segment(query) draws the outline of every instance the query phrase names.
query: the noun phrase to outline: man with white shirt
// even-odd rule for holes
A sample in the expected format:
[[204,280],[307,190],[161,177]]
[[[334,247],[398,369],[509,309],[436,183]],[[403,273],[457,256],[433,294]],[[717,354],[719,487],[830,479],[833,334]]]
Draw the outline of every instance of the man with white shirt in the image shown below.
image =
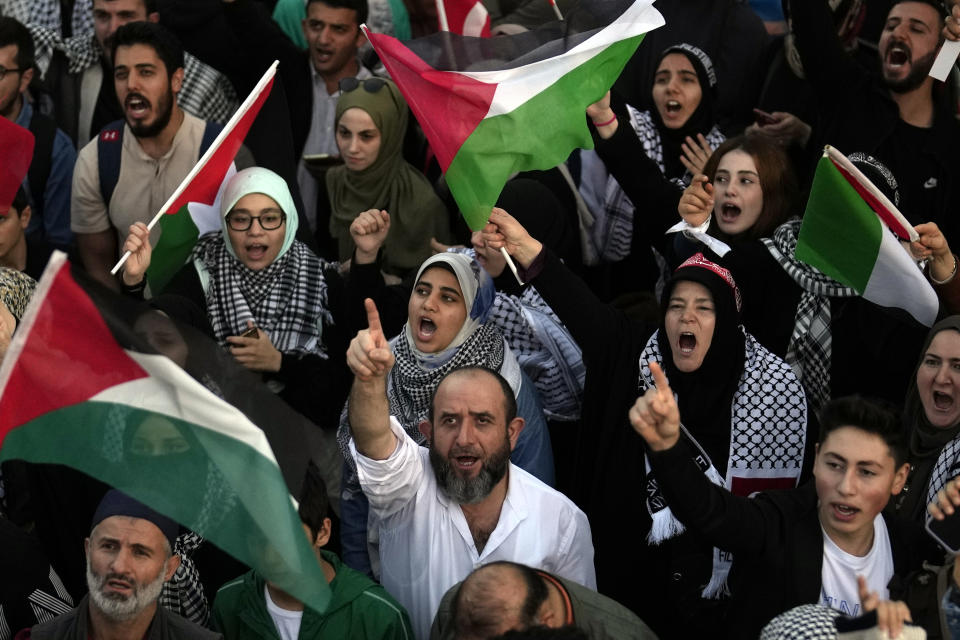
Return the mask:
[[680,417],[675,398],[660,368],[653,370],[656,386],[640,397],[630,411],[630,421],[650,448],[649,458],[670,509],[683,524],[701,534],[705,540],[734,555],[728,583],[732,594],[729,627],[732,637],[757,637],[765,624],[775,616],[798,605],[819,603],[855,616],[862,613],[858,577],[865,579],[867,590],[882,600],[903,600],[903,579],[927,560],[942,560],[942,555],[917,523],[881,514],[891,495],[901,493],[909,471],[903,431],[896,415],[857,396],[830,400],[820,414],[821,430],[814,467],[815,481],[794,489],[759,493],[755,498],[738,497],[711,483],[700,471],[680,427]]
[[408,610],[416,637],[426,639],[435,613],[444,593],[478,566],[496,560],[516,560],[595,589],[596,584],[591,537],[587,518],[569,499],[509,462],[510,453],[525,422],[516,415],[515,399],[507,382],[497,373],[475,366],[452,371],[438,384],[431,407],[430,421],[420,425],[430,442],[429,451],[416,444],[390,414],[385,380],[395,360],[381,329],[376,306],[366,300],[369,329],[361,331],[351,343],[346,357],[355,377],[348,407],[353,439],[350,448],[356,460],[361,485],[371,505],[371,524],[379,533],[382,585]]

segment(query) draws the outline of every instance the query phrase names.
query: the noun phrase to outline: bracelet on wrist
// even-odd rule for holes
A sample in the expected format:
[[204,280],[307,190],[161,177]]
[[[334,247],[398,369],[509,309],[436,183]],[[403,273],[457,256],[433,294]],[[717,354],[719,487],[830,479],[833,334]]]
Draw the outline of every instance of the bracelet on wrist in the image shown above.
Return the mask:
[[950,274],[946,278],[939,280],[932,275],[932,268],[929,274],[930,280],[937,285],[942,285],[947,283],[951,281],[957,274],[958,264],[956,256],[953,256],[953,268]]
[[600,123],[593,121],[594,126],[598,128],[602,127],[607,126],[617,121],[617,117],[615,113],[612,118],[604,122]]

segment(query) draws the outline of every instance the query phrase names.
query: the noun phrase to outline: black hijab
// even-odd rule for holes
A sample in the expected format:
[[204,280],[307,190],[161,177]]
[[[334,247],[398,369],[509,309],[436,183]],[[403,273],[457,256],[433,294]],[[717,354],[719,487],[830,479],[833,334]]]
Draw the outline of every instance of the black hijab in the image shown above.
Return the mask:
[[668,54],[680,53],[689,59],[697,75],[701,90],[701,99],[699,104],[681,128],[673,129],[666,127],[655,104],[651,107],[650,113],[661,139],[665,175],[671,178],[684,176],[686,169],[679,159],[682,152],[681,145],[688,135],[695,139],[698,132],[706,136],[716,124],[716,75],[712,61],[707,54],[697,47],[686,43],[681,43],[664,49],[657,61],[656,70]]
[[943,429],[932,425],[928,419],[920,397],[917,382],[917,373],[922,365],[926,354],[934,338],[942,331],[951,330],[960,332],[960,315],[954,315],[941,320],[932,327],[921,350],[919,358],[910,381],[904,408],[904,421],[909,440],[908,462],[912,464],[907,487],[896,502],[896,510],[903,516],[914,519],[919,517],[926,505],[927,487],[933,468],[943,447],[960,433],[960,422]]
[[[682,422],[706,450],[715,466],[723,476],[726,472],[731,424],[731,407],[745,364],[745,340],[743,331],[739,327],[740,295],[732,276],[728,270],[708,260],[698,253],[680,265],[665,288],[661,302],[661,318],[658,342],[663,366],[672,390],[676,393]],[[715,314],[714,330],[710,346],[700,367],[692,372],[683,372],[676,368],[665,326],[665,317],[670,297],[677,283],[684,280],[698,283],[707,288],[713,299]]]

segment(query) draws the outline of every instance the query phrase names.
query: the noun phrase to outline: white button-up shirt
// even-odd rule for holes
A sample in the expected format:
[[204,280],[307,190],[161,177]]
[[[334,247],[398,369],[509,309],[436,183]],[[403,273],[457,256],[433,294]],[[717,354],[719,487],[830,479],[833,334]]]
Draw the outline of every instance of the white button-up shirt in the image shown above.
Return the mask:
[[396,450],[384,461],[372,460],[358,453],[352,440],[349,447],[357,463],[360,484],[370,503],[371,525],[378,528],[382,585],[407,609],[416,635],[422,639],[428,638],[431,623],[444,593],[479,566],[496,560],[509,560],[529,565],[596,589],[596,583],[590,527],[586,516],[571,500],[513,464],[509,467],[507,492],[496,527],[479,554],[462,509],[439,489],[429,461],[429,450],[416,444],[392,416],[389,425],[398,439]]

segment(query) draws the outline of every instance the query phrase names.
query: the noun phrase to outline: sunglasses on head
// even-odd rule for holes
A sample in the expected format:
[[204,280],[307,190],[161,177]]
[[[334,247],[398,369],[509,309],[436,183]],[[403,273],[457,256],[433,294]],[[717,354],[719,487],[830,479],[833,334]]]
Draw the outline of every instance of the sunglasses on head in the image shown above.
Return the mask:
[[378,92],[386,83],[384,79],[380,78],[373,78],[361,79],[354,77],[343,78],[339,82],[339,88],[342,93],[350,92],[362,86],[365,91],[372,94]]

